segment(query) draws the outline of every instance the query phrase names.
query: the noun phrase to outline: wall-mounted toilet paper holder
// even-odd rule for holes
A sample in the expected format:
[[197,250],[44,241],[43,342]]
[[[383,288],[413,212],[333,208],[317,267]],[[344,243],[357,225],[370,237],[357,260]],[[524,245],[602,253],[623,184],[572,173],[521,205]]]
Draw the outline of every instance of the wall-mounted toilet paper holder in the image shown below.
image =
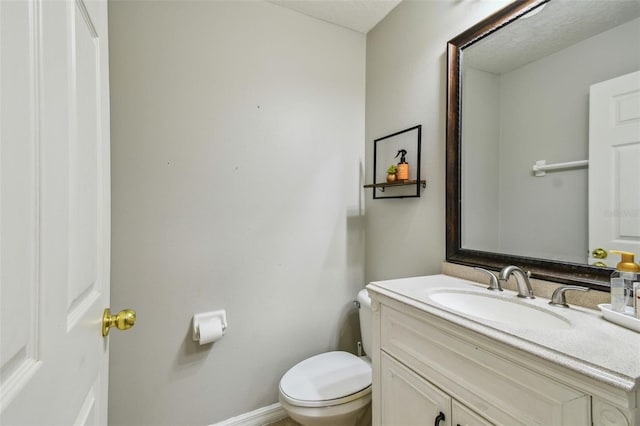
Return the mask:
[[202,344],[212,342],[208,338],[206,342],[202,342],[200,330],[201,327],[207,329],[210,324],[219,322],[221,326],[221,335],[214,338],[216,340],[222,337],[226,331],[227,327],[226,312],[225,310],[214,311],[195,314],[194,313],[193,320],[192,339],[196,342],[200,342]]

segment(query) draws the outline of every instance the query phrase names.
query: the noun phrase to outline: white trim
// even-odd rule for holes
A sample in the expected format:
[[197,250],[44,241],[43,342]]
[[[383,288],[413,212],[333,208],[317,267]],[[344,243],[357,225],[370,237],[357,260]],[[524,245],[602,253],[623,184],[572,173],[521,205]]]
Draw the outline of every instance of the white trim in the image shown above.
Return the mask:
[[276,403],[269,406],[263,407],[258,409],[223,421],[210,426],[263,426],[280,420],[287,417],[287,413],[282,407],[280,403]]

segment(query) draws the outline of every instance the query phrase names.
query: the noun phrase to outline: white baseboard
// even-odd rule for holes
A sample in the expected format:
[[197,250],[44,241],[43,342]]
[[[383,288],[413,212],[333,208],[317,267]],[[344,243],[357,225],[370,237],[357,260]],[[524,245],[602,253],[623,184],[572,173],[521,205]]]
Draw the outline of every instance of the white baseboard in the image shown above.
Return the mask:
[[288,416],[280,403],[276,403],[269,406],[264,407],[223,421],[210,426],[261,426],[278,421]]

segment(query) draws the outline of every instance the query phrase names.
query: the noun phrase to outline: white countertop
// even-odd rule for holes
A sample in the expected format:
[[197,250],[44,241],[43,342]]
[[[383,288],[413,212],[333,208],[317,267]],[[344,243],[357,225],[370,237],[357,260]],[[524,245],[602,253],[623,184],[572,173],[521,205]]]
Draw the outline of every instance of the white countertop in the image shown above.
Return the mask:
[[[373,282],[366,287],[371,292],[382,294],[459,325],[518,349],[526,351],[547,360],[628,392],[637,389],[640,384],[640,333],[619,326],[604,319],[600,311],[574,306],[569,308],[553,307],[548,304],[548,299],[540,298],[532,299],[519,299],[514,291],[492,292],[486,290],[486,285],[446,275],[432,275],[419,277]],[[506,298],[511,302],[528,305],[549,312],[570,322],[573,327],[558,329],[521,327],[499,322],[495,322],[473,317],[452,311],[430,299],[429,294],[441,291],[453,291],[476,291],[482,294],[489,294],[495,297]]]

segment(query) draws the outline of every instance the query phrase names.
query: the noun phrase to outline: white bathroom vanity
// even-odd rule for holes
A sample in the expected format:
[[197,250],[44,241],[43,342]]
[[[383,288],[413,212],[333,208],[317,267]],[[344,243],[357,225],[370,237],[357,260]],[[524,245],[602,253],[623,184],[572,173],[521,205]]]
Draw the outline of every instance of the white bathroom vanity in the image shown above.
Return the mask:
[[566,308],[549,306],[547,298],[519,299],[513,291],[488,291],[485,285],[444,275],[434,275],[370,283],[367,287],[373,302],[373,426],[430,425],[442,426],[489,425],[576,425],[640,425],[640,334],[605,321],[599,311],[573,306]]

